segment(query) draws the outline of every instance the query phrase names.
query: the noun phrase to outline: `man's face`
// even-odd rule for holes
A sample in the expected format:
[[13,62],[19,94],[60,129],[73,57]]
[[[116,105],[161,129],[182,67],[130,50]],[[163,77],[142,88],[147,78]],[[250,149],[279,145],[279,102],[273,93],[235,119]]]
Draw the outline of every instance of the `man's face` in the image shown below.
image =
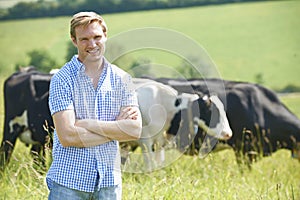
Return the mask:
[[105,47],[106,35],[103,31],[101,26],[98,22],[94,22],[86,26],[79,26],[75,28],[76,38],[72,38],[73,44],[77,47],[79,60],[82,62],[96,62],[100,60],[103,56],[105,51]]

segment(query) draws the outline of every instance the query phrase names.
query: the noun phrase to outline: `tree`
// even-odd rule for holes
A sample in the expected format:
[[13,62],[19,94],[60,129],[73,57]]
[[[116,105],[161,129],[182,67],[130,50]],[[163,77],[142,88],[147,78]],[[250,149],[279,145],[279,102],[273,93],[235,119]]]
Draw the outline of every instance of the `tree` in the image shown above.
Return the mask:
[[140,58],[138,59],[133,61],[130,67],[129,72],[134,77],[139,77],[148,76],[150,75],[151,77],[151,74],[149,70],[151,67],[151,61],[149,59],[145,58]]
[[77,50],[77,49],[72,42],[73,41],[69,41],[67,45],[67,54],[65,59],[67,60],[65,61],[69,61],[73,56],[74,55],[78,53]]
[[211,73],[209,67],[203,65],[203,61],[200,60],[200,58],[192,56],[191,56],[187,59],[182,59],[181,65],[177,67],[182,76],[186,78],[199,78],[208,77],[210,74]]
[[27,53],[27,54],[30,58],[29,66],[30,65],[36,67],[36,69],[42,72],[49,73],[51,69],[59,67],[58,66],[58,65],[54,59],[52,58],[51,57],[47,51],[43,49],[38,49],[40,50],[33,50]]

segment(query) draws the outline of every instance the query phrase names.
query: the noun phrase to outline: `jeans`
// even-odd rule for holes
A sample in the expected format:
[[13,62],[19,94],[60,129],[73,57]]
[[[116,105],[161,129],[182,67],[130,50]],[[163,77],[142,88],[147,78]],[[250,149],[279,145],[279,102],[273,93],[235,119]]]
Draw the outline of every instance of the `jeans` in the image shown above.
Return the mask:
[[92,193],[80,191],[68,188],[53,182],[53,186],[49,193],[48,200],[61,200],[59,199],[68,200],[121,200],[122,191],[122,187],[120,183],[120,185],[110,187],[102,188],[98,191],[96,190]]

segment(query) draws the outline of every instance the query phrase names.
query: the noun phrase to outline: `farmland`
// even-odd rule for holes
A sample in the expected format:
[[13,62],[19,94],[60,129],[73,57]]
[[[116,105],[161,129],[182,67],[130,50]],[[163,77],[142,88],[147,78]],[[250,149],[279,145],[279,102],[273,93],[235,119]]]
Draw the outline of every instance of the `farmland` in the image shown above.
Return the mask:
[[[125,31],[146,27],[157,27],[176,31],[181,33],[195,41],[206,50],[216,65],[221,77],[228,79],[255,82],[258,74],[262,75],[263,84],[271,89],[281,88],[289,84],[300,85],[299,75],[300,51],[300,23],[299,19],[300,7],[300,1],[276,1],[225,5],[166,10],[137,12],[107,15],[103,16],[109,26],[109,36],[113,36]],[[252,170],[248,170],[245,166],[238,166],[235,160],[234,152],[230,149],[212,153],[203,159],[183,155],[166,167],[151,173],[123,173],[123,199],[197,199],[250,199],[300,199],[300,178],[299,161],[292,159],[289,150],[279,150],[271,156],[262,158],[252,165]],[[0,67],[0,86],[13,71],[16,64],[26,64],[29,58],[25,53],[35,49],[46,49],[60,64],[64,64],[68,37],[68,29],[69,17],[54,18],[0,22],[0,50],[1,54]],[[1,174],[1,186],[0,199],[18,199],[47,199],[48,190],[45,181],[45,175],[39,173],[32,165],[28,147],[18,141],[10,164],[4,174]],[[142,52],[133,52],[132,57],[147,56],[154,62],[169,66],[178,66],[181,60],[177,57],[159,52],[146,50]],[[300,118],[300,94],[280,96],[281,100]],[[0,89],[0,138],[2,138],[4,112],[3,105],[3,90]]]
[[[135,29],[140,29],[148,27],[156,27],[179,32],[194,41],[206,51],[216,65],[221,77],[228,79],[255,82],[259,75],[264,85],[273,89],[278,89],[290,84],[300,85],[298,75],[300,71],[299,65],[300,61],[300,45],[300,24],[299,20],[300,6],[299,1],[277,1],[275,2],[267,2],[236,4],[178,9],[137,12],[108,15],[103,15],[109,27],[109,37],[113,37],[118,34]],[[26,65],[29,61],[28,52],[37,49],[47,49],[60,65],[64,64],[69,38],[68,29],[70,17],[60,17],[58,18],[50,18],[29,20],[7,21],[0,22],[0,50],[1,54],[0,67],[0,73],[7,76],[13,72],[15,65]],[[179,58],[157,50],[135,52],[132,56],[142,56],[156,63],[175,67],[180,66],[181,62]],[[120,67],[126,68],[126,63],[122,63]],[[127,41],[122,41],[125,46]]]

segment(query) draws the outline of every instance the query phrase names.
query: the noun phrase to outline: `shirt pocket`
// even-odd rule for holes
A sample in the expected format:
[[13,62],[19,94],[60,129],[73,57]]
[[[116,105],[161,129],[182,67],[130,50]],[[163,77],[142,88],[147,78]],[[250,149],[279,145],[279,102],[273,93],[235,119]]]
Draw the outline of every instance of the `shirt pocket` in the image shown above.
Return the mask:
[[109,116],[107,116],[110,120],[114,120],[118,115],[121,107],[122,99],[122,92],[120,91],[106,91],[104,97],[105,95],[105,109],[107,112],[105,113]]

